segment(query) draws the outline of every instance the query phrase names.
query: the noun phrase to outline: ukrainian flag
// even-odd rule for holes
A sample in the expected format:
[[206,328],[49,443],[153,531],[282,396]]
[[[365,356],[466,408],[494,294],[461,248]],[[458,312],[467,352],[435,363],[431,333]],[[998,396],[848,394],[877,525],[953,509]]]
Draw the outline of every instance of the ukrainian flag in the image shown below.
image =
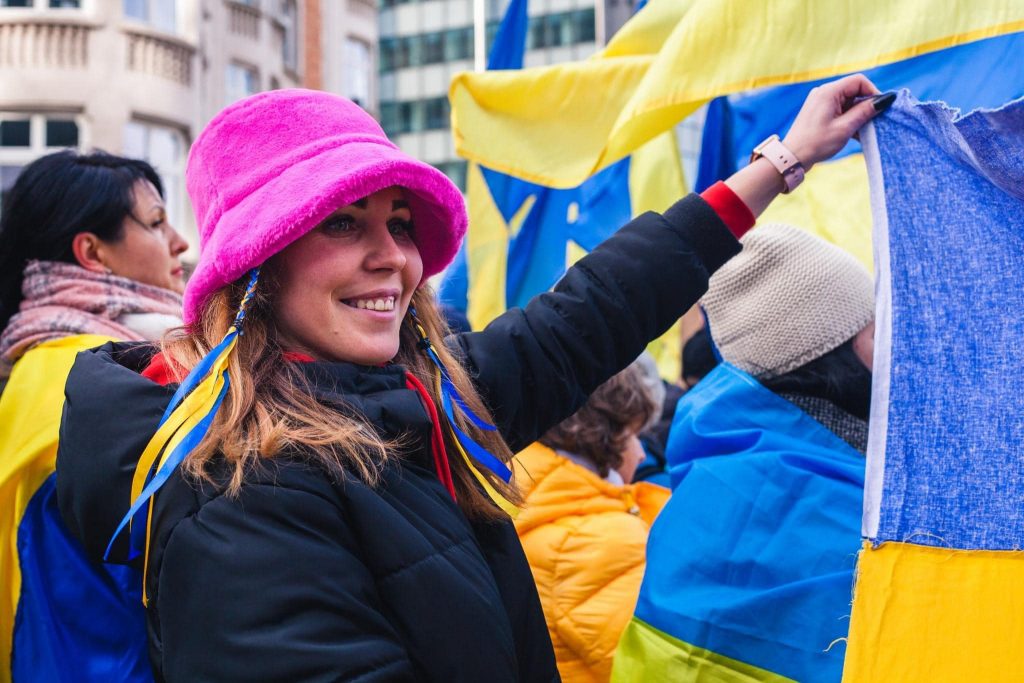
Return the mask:
[[1022,680],[1021,652],[1024,647],[1024,481],[1021,349],[1024,325],[1024,99],[962,116],[938,103],[918,103],[903,92],[888,113],[863,132],[871,184],[877,263],[878,313],[863,525],[866,542],[860,556],[843,681],[1014,682]]
[[[525,305],[532,297],[551,288],[571,265],[635,216],[649,210],[664,211],[686,192],[674,131],[670,130],[629,156],[572,188],[556,189],[510,176],[482,165],[471,164],[468,172],[467,191],[471,227],[459,256],[446,275],[439,295],[445,303],[465,312],[475,330],[481,328],[510,307]],[[527,22],[527,0],[513,0],[506,12],[489,57],[488,66],[491,71],[520,69],[524,57]],[[665,377],[678,377],[680,371],[678,329],[674,327],[650,347]]]
[[[923,101],[939,100],[966,111],[997,106],[1024,94],[1024,34],[1016,33],[954,47],[865,71],[866,75],[883,91],[907,88]],[[762,216],[762,221],[796,224],[846,249],[870,269],[872,265],[871,221],[867,174],[859,142],[853,140],[833,160],[815,166],[798,192],[778,197]],[[696,188],[699,192],[716,181],[725,179],[748,163],[750,151],[762,140],[774,133],[785,135],[810,90],[826,81],[821,80],[718,97],[708,105]]]
[[60,517],[55,494],[55,461],[64,394],[64,382],[78,352],[107,343],[111,339],[92,335],[77,335],[39,344],[17,361],[0,398],[0,615],[0,681],[152,681],[146,648],[144,612],[141,603],[141,575],[127,567],[91,564],[79,543],[71,537]]
[[455,77],[450,88],[453,130],[457,150],[462,156],[498,171],[549,187],[570,188],[629,155],[715,97],[760,88],[805,82],[863,70],[987,38],[1024,30],[1024,6],[1015,0],[980,2],[964,0],[919,0],[911,3],[886,0],[836,0],[830,3],[807,0],[652,0],[619,31],[602,52],[589,60],[515,72],[464,73]]

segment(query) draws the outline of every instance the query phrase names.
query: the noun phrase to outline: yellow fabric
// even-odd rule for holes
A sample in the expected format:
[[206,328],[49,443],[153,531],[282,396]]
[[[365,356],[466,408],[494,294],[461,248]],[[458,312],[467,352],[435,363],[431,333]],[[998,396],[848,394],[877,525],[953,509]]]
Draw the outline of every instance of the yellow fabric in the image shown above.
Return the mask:
[[586,61],[515,71],[461,73],[454,78],[450,87],[453,135],[457,151],[466,158],[502,172],[553,187],[570,187],[627,155],[716,96],[762,87],[806,81],[868,68],[992,36],[1024,30],[1024,6],[1017,0],[919,0],[910,3],[887,0],[731,0],[727,2],[699,2],[695,0],[653,0],[620,30],[604,50]]
[[9,380],[0,397],[0,590],[0,681],[7,681],[11,675],[10,663],[14,618],[20,594],[21,575],[18,563],[17,533],[21,518],[29,501],[41,484],[54,472],[59,428],[63,405],[65,380],[78,352],[101,345],[112,340],[106,337],[93,335],[76,335],[40,344],[23,355],[14,365]]
[[1024,647],[1024,551],[967,551],[890,542],[873,549],[866,543],[859,560],[843,681],[849,683],[874,681],[927,682],[932,683],[976,681],[991,683],[1021,681],[1021,653]]
[[653,681],[671,681],[675,683],[793,683],[790,679],[739,661],[687,643],[656,629],[639,619],[633,618],[625,630],[616,653],[611,681],[615,683],[647,683]]
[[862,154],[854,154],[836,161],[817,164],[797,191],[788,195],[780,195],[761,216],[759,223],[785,223],[800,227],[848,251],[869,271],[873,271],[873,262],[871,232],[872,227],[866,166]]
[[515,523],[538,588],[562,679],[567,683],[609,681],[615,647],[635,607],[645,564],[645,549],[651,523],[668,499],[669,490],[647,483],[616,487],[537,442],[519,454],[515,460],[517,481],[524,490],[526,503]]
[[482,173],[476,164],[469,164],[467,175],[467,196],[470,226],[466,236],[466,252],[468,272],[467,317],[473,329],[481,329],[505,310],[506,275],[509,243],[512,234],[516,233],[533,203],[532,196],[517,212],[510,226],[506,224],[501,212],[494,202]]

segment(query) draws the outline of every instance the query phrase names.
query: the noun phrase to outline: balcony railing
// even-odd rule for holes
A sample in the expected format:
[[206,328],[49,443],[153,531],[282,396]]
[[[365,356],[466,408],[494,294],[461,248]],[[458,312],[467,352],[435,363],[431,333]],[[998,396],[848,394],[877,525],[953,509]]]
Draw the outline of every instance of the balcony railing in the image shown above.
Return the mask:
[[231,0],[226,0],[227,9],[229,14],[228,18],[229,32],[240,35],[253,39],[259,39],[260,15],[260,11],[256,8]]
[[185,86],[190,86],[192,82],[192,69],[194,49],[188,45],[145,33],[129,31],[126,35],[127,41],[127,66],[128,70],[165,78]]
[[76,23],[48,22],[27,20],[8,23],[0,23],[0,68],[84,68],[88,66],[88,47],[90,26]]

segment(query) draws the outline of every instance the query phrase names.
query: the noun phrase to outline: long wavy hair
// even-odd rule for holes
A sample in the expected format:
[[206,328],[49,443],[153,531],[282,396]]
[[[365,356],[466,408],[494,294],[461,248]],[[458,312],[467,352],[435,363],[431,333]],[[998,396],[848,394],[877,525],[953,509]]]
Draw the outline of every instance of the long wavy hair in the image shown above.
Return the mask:
[[[339,478],[349,474],[372,486],[379,484],[382,468],[407,445],[385,439],[366,420],[317,399],[300,369],[286,360],[273,313],[274,284],[271,272],[265,272],[247,311],[243,336],[239,337],[228,366],[230,388],[206,438],[181,466],[185,475],[193,480],[223,486],[228,495],[237,495],[249,471],[285,452],[299,452]],[[161,350],[182,378],[222,339],[234,319],[248,279],[244,277],[214,294],[206,303],[192,329],[167,336]],[[430,288],[423,285],[411,298],[419,319],[465,403],[484,420],[494,422],[462,364],[442,343],[450,333]],[[457,449],[449,430],[442,429],[459,506],[469,519],[497,519],[505,516],[482,489]],[[399,352],[394,359],[425,385],[436,407],[442,404],[435,380],[435,368],[418,345],[419,339],[409,319],[402,324]],[[496,431],[484,431],[457,415],[458,426],[503,462],[512,459],[511,451]],[[482,466],[476,467],[493,487],[516,505],[522,501],[519,491]],[[225,460],[231,472],[225,483],[210,476],[215,458]]]

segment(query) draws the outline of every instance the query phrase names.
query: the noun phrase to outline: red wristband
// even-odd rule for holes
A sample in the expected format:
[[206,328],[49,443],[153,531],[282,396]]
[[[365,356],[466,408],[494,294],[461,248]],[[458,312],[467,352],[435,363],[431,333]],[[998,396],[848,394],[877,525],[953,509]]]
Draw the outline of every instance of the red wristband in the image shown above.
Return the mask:
[[747,205],[723,181],[719,181],[704,191],[701,196],[713,209],[735,237],[739,239],[755,225],[755,218]]

